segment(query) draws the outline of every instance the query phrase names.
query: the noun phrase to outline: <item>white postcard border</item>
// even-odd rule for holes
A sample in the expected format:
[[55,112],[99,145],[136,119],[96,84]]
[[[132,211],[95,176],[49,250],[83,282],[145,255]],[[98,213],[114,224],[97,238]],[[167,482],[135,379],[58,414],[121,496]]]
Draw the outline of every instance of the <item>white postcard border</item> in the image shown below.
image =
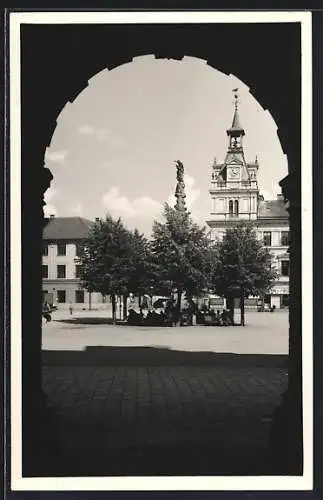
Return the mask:
[[[11,229],[10,233],[11,321],[11,484],[12,490],[59,490],[71,491],[94,490],[122,490],[127,491],[206,490],[311,490],[313,486],[313,377],[312,266],[312,19],[310,11],[206,12],[169,12],[50,12],[11,12],[9,16],[10,118],[10,173],[11,177],[10,194]],[[303,476],[286,476],[224,477],[216,476],[202,477],[88,477],[22,478],[22,422],[21,353],[22,315],[21,292],[21,142],[20,97],[20,23],[39,24],[101,24],[158,23],[301,23],[302,49],[302,170],[301,174],[302,186],[302,274],[303,388],[304,472]]]

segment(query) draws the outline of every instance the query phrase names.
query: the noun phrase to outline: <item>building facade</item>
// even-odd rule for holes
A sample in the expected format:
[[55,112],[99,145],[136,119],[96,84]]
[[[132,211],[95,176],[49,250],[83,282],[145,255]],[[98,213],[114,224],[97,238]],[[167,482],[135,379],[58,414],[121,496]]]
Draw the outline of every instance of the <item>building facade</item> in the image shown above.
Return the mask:
[[51,216],[48,223],[44,228],[43,237],[42,268],[42,281],[43,301],[50,297],[52,302],[56,304],[61,308],[68,307],[71,303],[75,309],[90,308],[103,302],[103,298],[101,294],[97,293],[89,293],[81,287],[80,280],[80,252],[82,245],[88,236],[94,222],[80,217],[57,217]]
[[231,127],[227,131],[229,143],[227,152],[224,162],[218,165],[215,160],[212,166],[211,181],[209,191],[211,198],[211,210],[210,217],[206,222],[210,229],[210,236],[213,241],[221,240],[227,228],[235,226],[239,221],[249,221],[254,225],[258,237],[271,253],[273,266],[279,275],[270,292],[264,299],[266,303],[277,308],[288,307],[289,303],[289,218],[287,207],[281,194],[274,200],[265,200],[260,193],[258,182],[258,172],[260,167],[257,157],[254,162],[246,162],[243,147],[245,132],[241,124],[238,109],[238,95],[235,88],[235,108]]

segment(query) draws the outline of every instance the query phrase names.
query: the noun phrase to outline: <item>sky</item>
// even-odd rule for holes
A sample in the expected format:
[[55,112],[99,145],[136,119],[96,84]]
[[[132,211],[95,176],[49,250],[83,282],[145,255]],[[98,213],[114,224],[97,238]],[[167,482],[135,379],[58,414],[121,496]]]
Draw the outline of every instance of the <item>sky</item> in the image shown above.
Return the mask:
[[116,218],[120,216],[128,228],[137,228],[149,236],[154,220],[161,220],[164,201],[174,204],[176,181],[175,159],[184,164],[187,204],[193,219],[203,226],[211,210],[211,201],[208,191],[214,157],[219,164],[224,161],[228,145],[226,130],[231,125],[234,109],[232,89],[238,87],[240,121],[245,130],[244,147],[246,161],[254,161],[257,154],[259,163],[258,180],[260,191],[266,199],[274,199],[280,191],[279,182],[288,172],[287,159],[282,150],[277,134],[277,127],[269,112],[263,109],[250,93],[248,86],[233,75],[228,76],[207,65],[204,61],[189,56],[180,61],[143,56],[110,71],[106,69],[92,77],[85,88],[72,103],[67,103],[57,119],[57,126],[45,156],[45,166],[52,171],[54,178],[45,196],[45,215],[80,216],[93,220],[109,214]]

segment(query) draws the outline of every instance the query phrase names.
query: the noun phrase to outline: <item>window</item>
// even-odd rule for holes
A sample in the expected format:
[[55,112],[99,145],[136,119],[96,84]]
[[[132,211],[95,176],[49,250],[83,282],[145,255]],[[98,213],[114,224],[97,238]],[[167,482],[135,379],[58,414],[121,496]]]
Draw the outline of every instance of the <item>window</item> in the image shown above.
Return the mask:
[[239,202],[240,201],[236,200],[234,202],[234,213],[237,217],[239,214]]
[[42,253],[43,256],[48,256],[48,244],[43,244]]
[[66,291],[64,290],[57,290],[57,299],[58,303],[65,303],[66,301]]
[[66,266],[64,265],[57,265],[57,278],[66,278]]
[[48,266],[46,265],[42,265],[42,278],[48,278]]
[[263,245],[266,246],[271,246],[271,232],[269,231],[265,231],[263,234]]
[[232,216],[233,216],[233,200],[229,200],[229,215]]
[[65,256],[66,254],[66,244],[59,243],[57,246],[57,255],[60,256]]
[[75,302],[78,303],[84,303],[84,291],[82,290],[76,290],[75,293]]
[[289,231],[283,231],[281,234],[281,245],[284,246],[289,246],[290,242],[289,241]]
[[74,254],[78,257],[80,257],[82,253],[83,245],[84,244],[78,243],[76,245],[76,254]]
[[82,266],[80,265],[76,265],[75,268],[75,277],[77,278],[81,278],[81,274]]
[[282,260],[281,263],[281,275],[284,276],[289,276],[289,261],[287,260]]

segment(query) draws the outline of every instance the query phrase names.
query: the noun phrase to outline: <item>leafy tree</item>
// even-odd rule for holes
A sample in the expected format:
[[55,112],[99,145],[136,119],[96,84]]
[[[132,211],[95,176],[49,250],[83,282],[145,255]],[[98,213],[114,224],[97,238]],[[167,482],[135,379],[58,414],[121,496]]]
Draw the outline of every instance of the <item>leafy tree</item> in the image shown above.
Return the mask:
[[127,316],[127,298],[130,292],[141,294],[152,282],[152,276],[150,272],[151,262],[150,248],[147,240],[137,229],[130,231],[124,227],[121,219],[115,220],[108,215],[105,220],[97,221],[94,226],[85,245],[81,256],[82,268],[82,282],[84,287],[91,291],[97,291],[111,296],[113,317],[114,323],[116,319],[116,295],[123,296],[123,317]]
[[164,223],[156,222],[154,224],[151,244],[154,266],[153,272],[155,277],[156,285],[160,293],[167,294],[171,294],[175,289],[177,292],[177,311],[179,317],[180,311],[181,298],[184,291],[188,298],[199,293],[208,286],[208,278],[211,266],[213,265],[211,252],[208,239],[205,232],[205,228],[201,228],[196,224],[192,220],[189,213],[185,210],[177,210],[171,207],[166,203],[164,209],[164,216],[166,220]]
[[241,318],[241,324],[245,325],[244,302],[245,298],[251,295],[262,295],[271,288],[273,281],[277,278],[277,273],[271,269],[271,257],[267,248],[265,248],[257,238],[256,233],[251,224],[242,222],[235,227],[227,229],[222,242],[217,243],[217,250],[218,256],[216,268],[212,278],[213,286],[218,294],[227,298],[228,304],[233,316],[233,298],[240,298]]
[[85,244],[82,252],[81,259],[82,266],[81,277],[83,286],[89,290],[99,292],[105,295],[110,295],[112,302],[113,321],[116,322],[116,295],[122,295],[128,292],[128,287],[129,275],[131,267],[130,257],[132,253],[132,241],[130,232],[123,225],[121,219],[115,220],[108,215],[105,220],[100,220],[95,223]]
[[153,288],[154,282],[154,278],[152,256],[149,243],[146,237],[136,229],[133,231],[129,232],[130,244],[129,252],[127,255],[127,262],[124,263],[124,270],[126,273],[126,283],[124,295],[124,318],[126,315],[126,299],[130,292],[138,295],[140,302],[140,297],[149,289]]

